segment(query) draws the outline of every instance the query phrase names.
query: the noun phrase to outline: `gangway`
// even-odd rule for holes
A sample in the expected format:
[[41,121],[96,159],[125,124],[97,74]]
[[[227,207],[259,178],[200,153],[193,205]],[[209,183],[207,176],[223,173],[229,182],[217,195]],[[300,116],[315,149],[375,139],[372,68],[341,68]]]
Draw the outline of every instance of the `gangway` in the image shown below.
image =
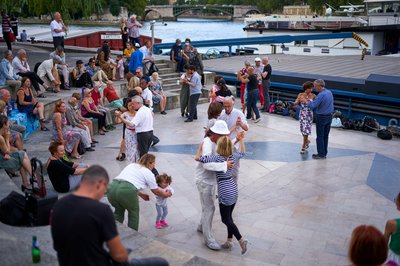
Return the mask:
[[[353,38],[361,44],[368,48],[368,44],[359,36],[353,32],[341,32],[337,33],[314,34],[296,35],[283,35],[275,36],[253,37],[243,38],[221,39],[211,40],[197,41],[193,41],[192,44],[195,48],[202,47],[212,47],[229,46],[229,55],[232,55],[232,46],[252,45],[271,44],[277,44],[290,43],[296,41],[314,40],[331,39],[336,39]],[[175,43],[158,43],[153,45],[153,49],[155,54],[159,54],[162,49],[171,49]]]

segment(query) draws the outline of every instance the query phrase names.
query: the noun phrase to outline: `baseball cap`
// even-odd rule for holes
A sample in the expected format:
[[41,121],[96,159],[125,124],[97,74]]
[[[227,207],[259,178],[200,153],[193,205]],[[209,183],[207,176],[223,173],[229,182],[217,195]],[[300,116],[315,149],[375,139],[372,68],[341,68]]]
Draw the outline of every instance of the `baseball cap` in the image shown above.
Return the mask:
[[135,43],[135,47],[140,48],[140,44],[139,43]]
[[261,58],[257,57],[256,59],[255,57],[255,61],[261,61]]

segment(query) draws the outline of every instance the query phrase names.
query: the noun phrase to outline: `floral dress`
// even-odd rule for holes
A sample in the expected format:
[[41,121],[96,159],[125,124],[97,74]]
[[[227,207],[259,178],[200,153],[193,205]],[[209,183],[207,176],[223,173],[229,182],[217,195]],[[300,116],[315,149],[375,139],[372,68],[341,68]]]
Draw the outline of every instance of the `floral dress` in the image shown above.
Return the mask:
[[[127,125],[126,124],[125,134],[125,138],[126,150],[127,160],[132,163],[136,163],[140,158],[138,147],[137,137],[136,134],[135,127],[131,127]],[[126,112],[124,114],[126,120],[130,121],[130,123],[133,119],[135,117],[128,114],[130,113]]]
[[[75,143],[81,139],[80,133],[72,130],[68,130],[66,124],[67,126],[67,121],[65,115],[66,114],[61,114],[61,128],[64,140],[66,141],[65,148],[66,152],[71,153],[74,147]],[[53,134],[52,139],[54,140],[59,139],[57,128],[57,126],[55,122],[55,115],[54,113],[52,120]]]
[[300,130],[303,136],[304,135],[311,135],[311,130],[313,118],[313,114],[311,110],[308,106],[307,104],[301,103],[300,106],[300,112],[299,116],[300,124]]

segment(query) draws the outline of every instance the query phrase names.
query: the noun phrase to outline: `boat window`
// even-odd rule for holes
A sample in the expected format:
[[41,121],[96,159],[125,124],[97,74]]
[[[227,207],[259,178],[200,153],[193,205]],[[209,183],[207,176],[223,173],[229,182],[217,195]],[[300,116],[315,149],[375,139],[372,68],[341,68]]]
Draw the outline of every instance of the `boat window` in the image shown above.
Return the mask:
[[305,40],[301,41],[295,41],[295,45],[307,45],[308,44],[308,40]]
[[382,7],[382,3],[368,3],[367,9],[368,7],[368,12],[369,14],[373,14],[382,13],[383,11]]

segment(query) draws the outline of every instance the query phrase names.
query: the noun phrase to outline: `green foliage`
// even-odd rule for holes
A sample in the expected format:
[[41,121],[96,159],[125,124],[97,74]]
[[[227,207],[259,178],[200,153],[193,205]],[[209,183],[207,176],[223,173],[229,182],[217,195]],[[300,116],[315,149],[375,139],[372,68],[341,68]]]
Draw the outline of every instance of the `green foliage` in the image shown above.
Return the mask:
[[167,0],[149,0],[149,5],[169,5],[169,1]]
[[[31,16],[49,15],[56,11],[60,11],[64,19],[67,20],[72,18],[77,19],[84,17],[88,17],[93,14],[100,14],[104,8],[109,8],[112,15],[118,15],[121,6],[126,7],[131,15],[134,13],[139,16],[143,16],[146,5],[164,5],[168,4],[168,0],[0,0],[0,9],[6,10],[9,14],[17,12],[21,12],[20,16],[26,17]],[[264,13],[276,13],[282,11],[284,5],[295,5],[302,4],[306,1],[299,0],[262,0],[258,1],[250,0],[177,0],[177,4],[181,5],[186,4],[200,4],[239,5],[256,5],[259,10]],[[322,13],[323,7],[327,2],[336,9],[341,5],[348,5],[348,0],[309,0],[305,2],[310,5],[312,10],[318,13]],[[363,0],[352,0],[351,4],[363,4]]]

